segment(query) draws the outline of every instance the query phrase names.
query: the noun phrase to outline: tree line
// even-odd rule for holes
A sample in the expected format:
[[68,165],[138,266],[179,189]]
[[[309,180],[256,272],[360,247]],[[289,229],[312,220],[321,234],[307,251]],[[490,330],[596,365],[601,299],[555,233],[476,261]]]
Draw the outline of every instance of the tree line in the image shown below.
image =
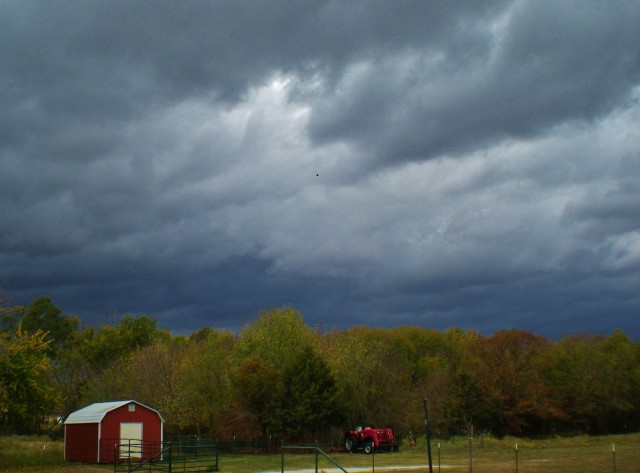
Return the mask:
[[618,330],[608,335],[569,335],[555,342],[523,330],[502,330],[490,336],[454,328],[441,331],[412,325],[388,329],[359,326],[340,330],[324,330],[308,326],[299,312],[289,307],[266,310],[237,333],[205,327],[188,336],[171,334],[148,315],[126,316],[113,325],[83,326],[78,317],[64,314],[49,298],[39,297],[25,307],[11,307],[4,301],[0,306],[0,434],[30,434],[53,428],[53,421],[93,402],[134,399],[162,412],[168,435],[190,434],[243,438],[268,435],[300,438],[340,431],[359,424],[393,428],[399,436],[423,431],[422,399],[429,399],[431,432],[442,438],[468,433],[472,425],[475,431],[497,435],[530,436],[583,433],[600,434],[640,431],[640,344]]

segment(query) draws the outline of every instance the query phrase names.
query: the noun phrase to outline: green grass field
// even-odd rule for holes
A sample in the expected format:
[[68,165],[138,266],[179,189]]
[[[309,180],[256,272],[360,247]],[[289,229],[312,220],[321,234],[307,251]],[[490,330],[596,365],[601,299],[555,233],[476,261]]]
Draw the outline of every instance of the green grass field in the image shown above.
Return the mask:
[[[516,457],[515,444],[518,443],[517,461],[518,472],[571,473],[599,473],[614,472],[614,456],[611,445],[615,444],[615,473],[640,473],[640,433],[620,436],[555,438],[542,440],[478,438],[474,439],[471,452],[472,462],[471,468],[474,473],[516,473]],[[0,437],[0,472],[104,473],[113,470],[110,465],[101,466],[70,463],[63,461],[63,442],[33,437]],[[340,452],[330,453],[331,457],[348,471],[369,472],[377,470],[383,473],[413,470],[428,472],[428,462],[426,442],[422,439],[415,448],[403,448],[397,453],[380,453],[373,455],[351,454]],[[457,438],[450,441],[432,440],[432,454],[433,472],[470,472],[469,439]],[[281,455],[243,455],[221,454],[219,459],[220,471],[226,473],[280,472],[281,467]],[[313,453],[306,454],[297,451],[285,454],[285,471],[315,469],[315,457]],[[318,463],[319,469],[326,473],[334,468],[330,461],[319,455]]]

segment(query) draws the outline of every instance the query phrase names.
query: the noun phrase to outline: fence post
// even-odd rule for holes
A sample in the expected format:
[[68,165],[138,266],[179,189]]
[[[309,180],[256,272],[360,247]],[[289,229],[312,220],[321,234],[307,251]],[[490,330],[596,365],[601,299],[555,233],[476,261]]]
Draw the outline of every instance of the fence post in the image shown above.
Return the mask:
[[372,473],[375,473],[375,447],[376,446],[372,447]]
[[219,439],[216,439],[215,444],[215,459],[216,471],[219,471],[219,454],[220,448],[219,443]]
[[128,442],[127,461],[127,471],[130,473],[132,472],[132,468],[133,468],[131,460],[131,439],[129,439]]
[[515,446],[515,453],[516,469],[516,473],[518,473],[519,469],[518,452],[518,445],[516,441]]
[[168,443],[169,447],[168,452],[168,473],[172,473],[172,454],[173,448],[172,443],[170,440]]
[[612,450],[613,468],[613,473],[616,473],[616,456],[615,443],[613,443],[612,446]]
[[472,473],[473,469],[473,425],[470,426],[469,447],[469,472]]
[[318,453],[319,445],[319,444],[317,440],[315,442],[315,472],[318,473],[318,459],[319,451]]
[[439,441],[438,443],[438,472],[440,473],[441,471],[441,445]]

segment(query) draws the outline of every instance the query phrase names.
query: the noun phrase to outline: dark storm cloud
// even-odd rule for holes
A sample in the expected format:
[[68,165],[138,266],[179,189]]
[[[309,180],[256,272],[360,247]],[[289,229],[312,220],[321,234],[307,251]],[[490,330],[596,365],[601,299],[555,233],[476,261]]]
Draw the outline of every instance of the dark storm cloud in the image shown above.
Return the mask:
[[139,1],[2,2],[0,24],[0,285],[24,302],[43,293],[68,312],[77,312],[87,323],[110,322],[124,313],[148,312],[176,331],[192,331],[206,324],[236,329],[270,306],[291,304],[303,311],[309,322],[329,327],[365,323],[373,325],[420,323],[441,328],[454,325],[490,331],[511,326],[555,334],[579,330],[609,331],[617,325],[635,334],[640,263],[640,141],[637,131],[640,120],[640,8],[637,3],[506,1],[484,2],[187,2]]
[[[425,159],[491,145],[508,138],[530,138],[544,133],[569,120],[591,122],[630,99],[630,94],[640,78],[640,32],[636,26],[640,20],[640,6],[628,4],[628,8],[613,9],[595,2],[517,2],[500,11],[495,18],[474,20],[471,26],[465,20],[451,26],[450,42],[420,49],[406,49],[354,68],[353,74],[345,76],[333,95],[322,98],[311,120],[312,135],[319,141],[344,140],[353,141],[384,162]],[[451,44],[466,36],[465,49],[451,48]]]

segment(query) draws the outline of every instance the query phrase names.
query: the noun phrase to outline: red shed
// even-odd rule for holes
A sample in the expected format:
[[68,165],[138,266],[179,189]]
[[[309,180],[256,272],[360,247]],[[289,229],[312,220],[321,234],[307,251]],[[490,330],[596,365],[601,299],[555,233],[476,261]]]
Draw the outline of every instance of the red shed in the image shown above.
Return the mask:
[[141,459],[147,459],[161,450],[163,438],[163,419],[159,412],[136,401],[130,400],[121,401],[94,403],[69,415],[64,424],[64,458],[69,461],[77,461],[89,463],[109,463],[114,461],[114,456]]

